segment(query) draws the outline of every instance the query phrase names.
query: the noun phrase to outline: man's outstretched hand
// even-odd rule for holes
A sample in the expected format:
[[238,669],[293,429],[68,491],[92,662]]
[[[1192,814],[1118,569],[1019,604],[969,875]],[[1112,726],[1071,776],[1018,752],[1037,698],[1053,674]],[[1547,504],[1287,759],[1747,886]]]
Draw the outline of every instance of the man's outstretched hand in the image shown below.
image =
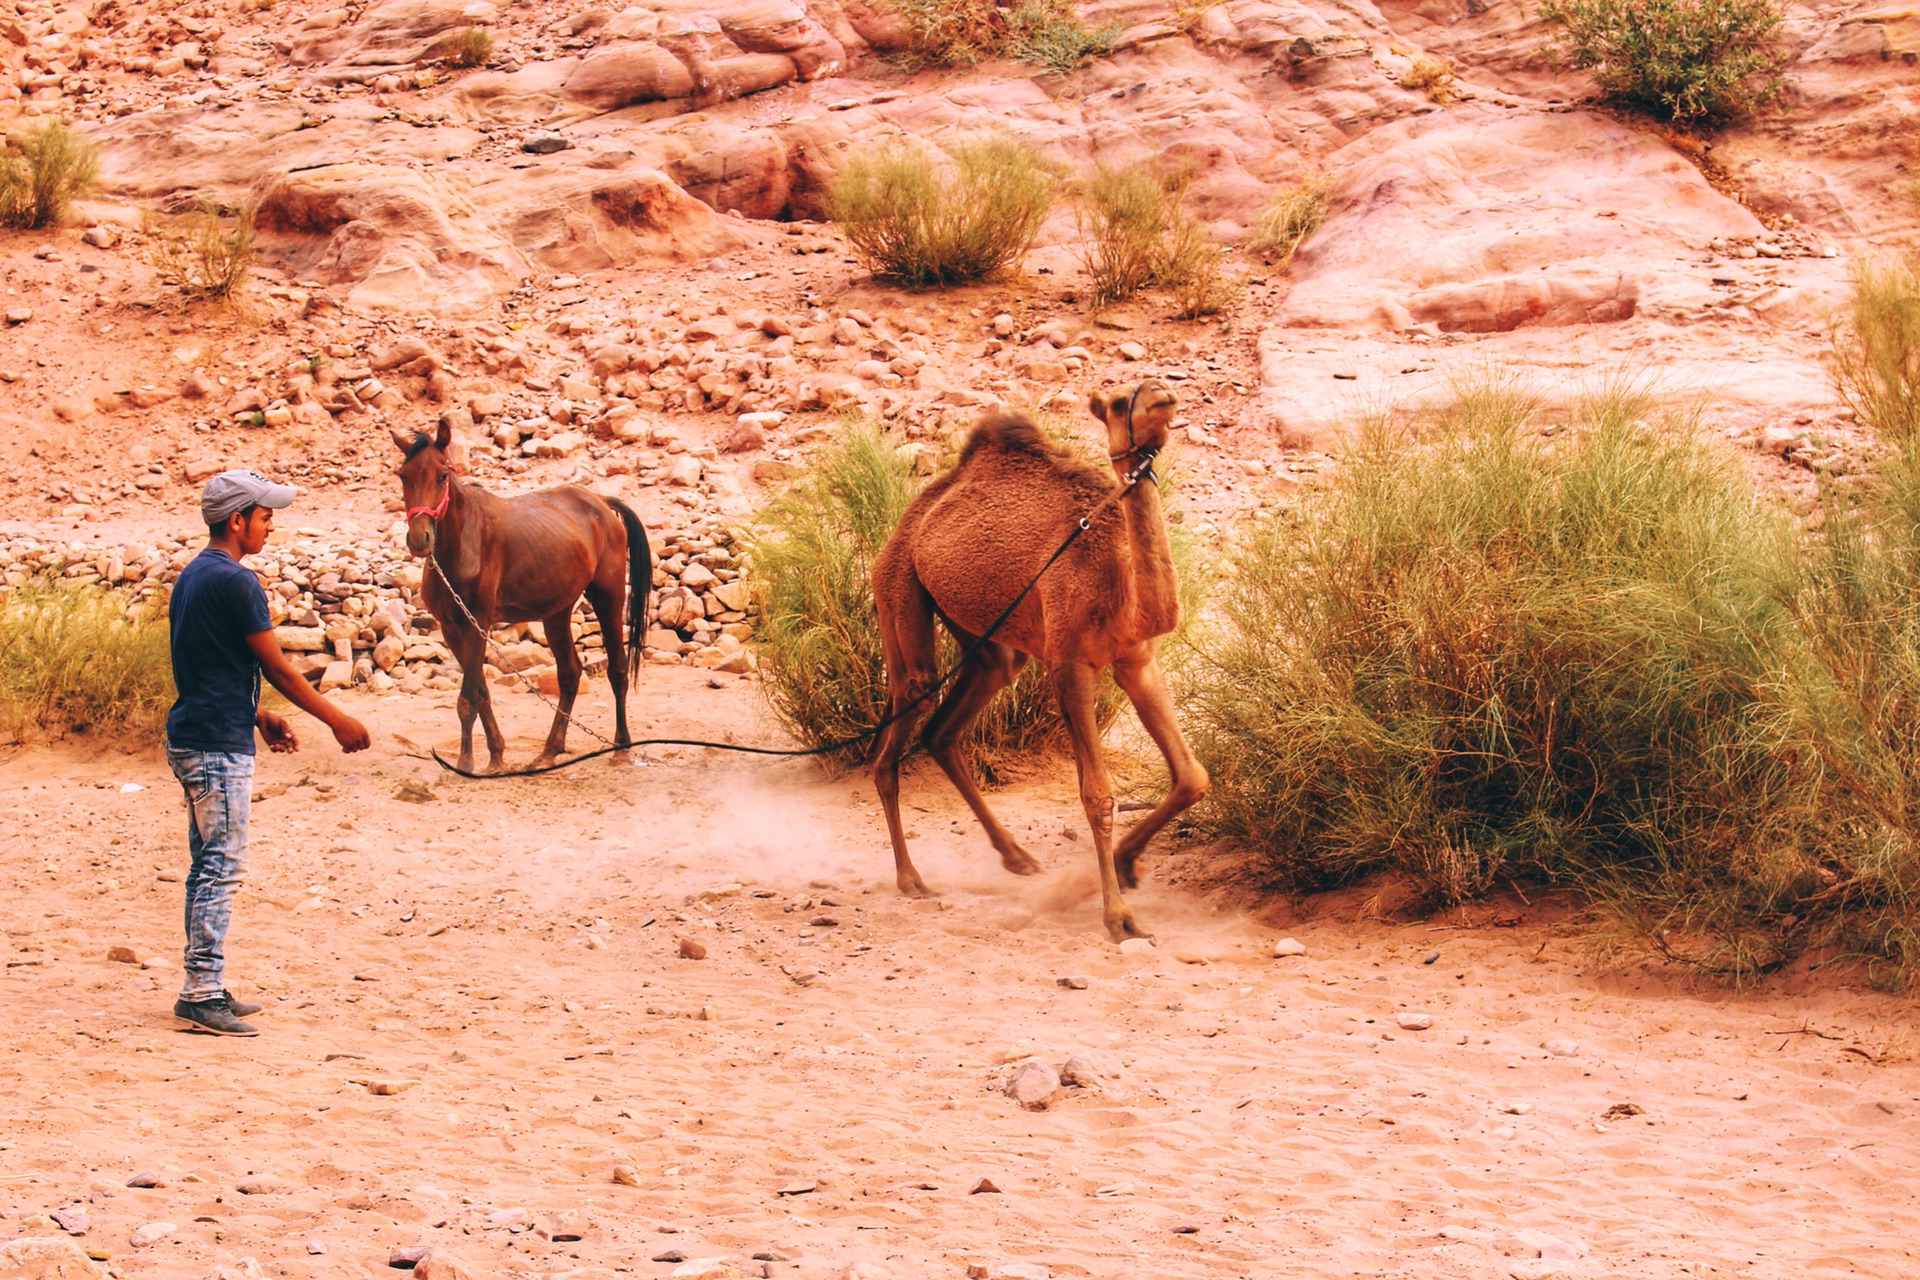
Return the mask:
[[256,716],[256,725],[270,750],[277,753],[291,753],[298,750],[298,738],[285,718],[261,709]]

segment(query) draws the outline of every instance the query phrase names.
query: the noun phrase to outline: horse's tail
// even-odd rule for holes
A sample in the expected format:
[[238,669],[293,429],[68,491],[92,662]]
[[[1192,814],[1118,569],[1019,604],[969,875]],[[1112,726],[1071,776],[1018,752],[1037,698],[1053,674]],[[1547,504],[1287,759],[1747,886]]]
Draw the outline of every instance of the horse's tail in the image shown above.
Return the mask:
[[629,682],[637,676],[647,622],[649,597],[652,585],[652,558],[646,534],[640,519],[630,507],[618,499],[606,498],[625,526],[628,552],[628,593],[626,627],[627,650],[623,658],[609,655],[610,661],[625,660]]

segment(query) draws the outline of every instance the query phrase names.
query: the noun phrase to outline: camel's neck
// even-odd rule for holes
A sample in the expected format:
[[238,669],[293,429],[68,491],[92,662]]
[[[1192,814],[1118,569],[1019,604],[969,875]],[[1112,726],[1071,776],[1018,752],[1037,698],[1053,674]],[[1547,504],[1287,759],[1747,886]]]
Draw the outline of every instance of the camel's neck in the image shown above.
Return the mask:
[[[1136,633],[1141,640],[1173,631],[1179,620],[1179,597],[1158,486],[1153,480],[1143,477],[1121,500],[1117,509],[1125,527],[1124,541],[1130,555],[1132,572],[1124,577],[1129,586]],[[1122,484],[1131,468],[1116,467]]]

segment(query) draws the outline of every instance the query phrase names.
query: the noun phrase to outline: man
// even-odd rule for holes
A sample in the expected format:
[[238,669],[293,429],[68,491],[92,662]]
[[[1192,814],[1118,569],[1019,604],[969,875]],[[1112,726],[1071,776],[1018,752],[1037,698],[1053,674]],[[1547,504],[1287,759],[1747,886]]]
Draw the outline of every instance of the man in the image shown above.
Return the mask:
[[258,706],[261,673],[291,701],[329,726],[344,752],[356,752],[370,745],[367,729],[323,697],[288,664],[277,643],[260,580],[239,560],[262,549],[273,529],[273,511],[288,506],[297,492],[250,471],[230,470],[213,477],[203,491],[200,507],[209,531],[208,546],[178,575],[169,602],[171,661],[178,696],[166,720],[166,756],[188,799],[190,868],[185,883],[185,980],[173,1014],[187,1028],[222,1035],[253,1036],[258,1029],[242,1019],[262,1011],[259,1005],[235,1000],[224,986],[224,942],[235,892],[245,875],[256,727],[273,752],[295,752],[299,742],[286,720]]

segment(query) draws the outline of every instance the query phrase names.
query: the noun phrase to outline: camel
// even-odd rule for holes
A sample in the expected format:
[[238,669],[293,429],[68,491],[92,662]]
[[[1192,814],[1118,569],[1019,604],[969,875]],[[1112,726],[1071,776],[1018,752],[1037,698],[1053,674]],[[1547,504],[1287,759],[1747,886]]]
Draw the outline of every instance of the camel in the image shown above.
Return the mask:
[[[1028,418],[992,413],[975,425],[953,469],[933,480],[911,505],[875,562],[873,580],[892,714],[875,751],[874,780],[888,823],[900,892],[913,897],[932,896],[910,859],[899,810],[899,765],[922,700],[936,679],[934,618],[939,617],[970,657],[928,719],[920,740],[979,820],[1007,871],[1028,876],[1042,869],[990,812],[957,748],[966,730],[997,692],[1010,685],[1030,658],[1039,658],[1051,676],[1068,730],[1099,867],[1104,923],[1115,942],[1143,935],[1121,893],[1136,885],[1135,861],[1153,835],[1206,792],[1209,779],[1176,724],[1168,683],[1157,658],[1158,639],[1178,625],[1176,581],[1151,461],[1166,443],[1176,399],[1164,383],[1152,381],[1090,398],[1090,409],[1107,428],[1112,477],[1045,440]],[[1095,681],[1108,666],[1166,761],[1172,781],[1168,795],[1113,846],[1113,797],[1095,718]],[[1038,580],[991,638],[974,649],[974,643],[1038,574]],[[1092,512],[1083,532],[1042,575],[1041,570],[1076,523]]]

